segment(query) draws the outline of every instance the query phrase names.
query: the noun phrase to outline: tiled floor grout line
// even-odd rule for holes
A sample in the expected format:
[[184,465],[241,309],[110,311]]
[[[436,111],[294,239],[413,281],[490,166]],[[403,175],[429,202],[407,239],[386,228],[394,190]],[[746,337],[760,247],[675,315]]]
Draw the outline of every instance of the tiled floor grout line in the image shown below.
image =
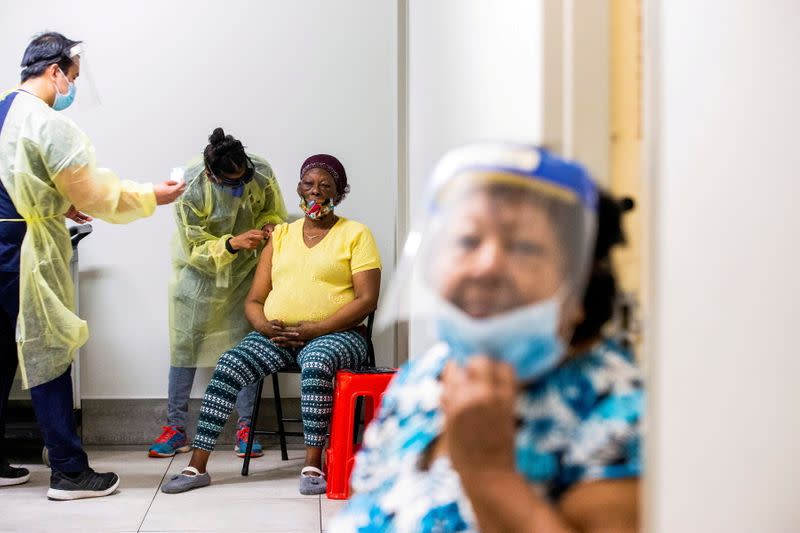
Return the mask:
[[[141,533],[155,530],[175,533],[206,530],[221,533],[233,531],[241,510],[248,518],[246,524],[255,531],[281,530],[314,533],[324,532],[329,528],[327,520],[341,507],[337,501],[328,501],[322,510],[322,500],[326,495],[303,496],[297,492],[298,473],[303,458],[293,456],[291,462],[282,462],[278,452],[268,452],[263,460],[258,460],[251,480],[240,476],[242,460],[231,453],[218,453],[212,466],[218,477],[212,488],[181,498],[160,495],[166,482],[182,469],[172,469],[175,459],[186,460],[182,457],[153,459],[139,446],[94,446],[87,451],[100,470],[115,469],[122,479],[119,492],[104,501],[88,501],[84,509],[69,509],[41,503],[41,487],[46,487],[47,468],[39,464],[32,468],[32,483],[16,493],[0,491],[0,508],[20,504],[30,514],[57,531],[64,527],[63,516],[68,516],[74,528],[89,532],[118,531]],[[0,530],[28,531],[31,527],[19,516],[5,517],[0,509]],[[203,519],[193,519],[193,500],[202,506]],[[313,498],[317,498],[317,521],[313,520]],[[230,509],[226,503],[219,509],[214,509],[223,499],[231,501]],[[257,509],[261,501],[265,509]],[[161,501],[157,506],[155,500],[160,497]]]
[[152,507],[153,503],[159,492],[162,484],[165,478],[169,472],[170,468],[175,456],[172,456],[169,461],[160,480],[155,489],[152,499],[147,508],[137,529],[137,533],[141,532],[141,530],[149,512]]

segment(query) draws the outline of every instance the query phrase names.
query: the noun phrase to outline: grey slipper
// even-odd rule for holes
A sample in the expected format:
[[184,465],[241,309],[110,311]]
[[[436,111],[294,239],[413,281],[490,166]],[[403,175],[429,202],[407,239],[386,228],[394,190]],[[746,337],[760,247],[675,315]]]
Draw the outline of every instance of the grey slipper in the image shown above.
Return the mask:
[[174,494],[185,492],[193,489],[205,487],[209,485],[211,481],[210,476],[207,472],[201,474],[195,467],[187,467],[183,470],[193,472],[194,476],[182,473],[173,477],[166,483],[162,485],[161,490],[163,493]]
[[[327,484],[322,471],[314,467],[309,466],[302,468],[299,483],[299,492],[303,495],[315,495],[324,494],[326,491]],[[307,472],[313,472],[319,474],[319,476],[315,476],[307,475]]]

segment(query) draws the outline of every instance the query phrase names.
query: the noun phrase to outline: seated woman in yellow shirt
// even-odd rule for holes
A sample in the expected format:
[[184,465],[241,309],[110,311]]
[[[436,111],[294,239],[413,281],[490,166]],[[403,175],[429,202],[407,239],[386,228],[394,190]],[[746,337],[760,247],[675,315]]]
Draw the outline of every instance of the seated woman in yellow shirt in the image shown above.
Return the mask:
[[327,486],[321,469],[322,454],[332,410],[333,377],[338,369],[356,369],[366,361],[367,341],[356,329],[376,307],[379,293],[381,262],[373,236],[365,225],[334,214],[334,209],[349,191],[345,169],[335,156],[320,154],[308,158],[302,166],[297,190],[305,217],[293,223],[277,226],[262,253],[245,306],[245,314],[255,330],[220,358],[203,399],[189,467],[162,487],[163,492],[176,493],[208,485],[211,479],[206,470],[207,461],[241,389],[294,362],[301,367],[301,409],[306,449],[305,467],[301,471],[299,487],[302,494],[322,494]]

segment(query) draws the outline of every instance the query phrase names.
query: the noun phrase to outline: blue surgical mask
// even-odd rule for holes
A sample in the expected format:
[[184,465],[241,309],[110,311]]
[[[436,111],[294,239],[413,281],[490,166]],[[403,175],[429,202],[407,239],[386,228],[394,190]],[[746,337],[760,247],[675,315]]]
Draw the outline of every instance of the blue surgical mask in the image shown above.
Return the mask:
[[[56,94],[54,103],[52,107],[55,111],[60,111],[69,107],[74,101],[76,93],[76,87],[74,82],[68,82],[68,89],[66,94],[61,94],[56,85]],[[67,76],[62,73],[62,75]]]
[[565,354],[565,346],[558,333],[560,309],[560,302],[556,297],[485,319],[475,319],[448,303],[442,302],[436,320],[437,335],[449,346],[451,357],[462,364],[475,355],[486,355],[511,365],[520,381],[526,383],[534,381],[557,366]]

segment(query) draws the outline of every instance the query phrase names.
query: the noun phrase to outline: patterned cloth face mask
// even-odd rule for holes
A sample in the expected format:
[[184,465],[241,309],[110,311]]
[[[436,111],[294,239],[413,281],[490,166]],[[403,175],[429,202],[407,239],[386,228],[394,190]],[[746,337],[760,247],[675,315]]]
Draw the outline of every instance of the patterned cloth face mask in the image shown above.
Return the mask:
[[335,206],[333,199],[327,199],[320,203],[313,200],[307,201],[301,198],[301,202],[299,206],[307,218],[314,220],[325,217],[327,215],[333,213]]

